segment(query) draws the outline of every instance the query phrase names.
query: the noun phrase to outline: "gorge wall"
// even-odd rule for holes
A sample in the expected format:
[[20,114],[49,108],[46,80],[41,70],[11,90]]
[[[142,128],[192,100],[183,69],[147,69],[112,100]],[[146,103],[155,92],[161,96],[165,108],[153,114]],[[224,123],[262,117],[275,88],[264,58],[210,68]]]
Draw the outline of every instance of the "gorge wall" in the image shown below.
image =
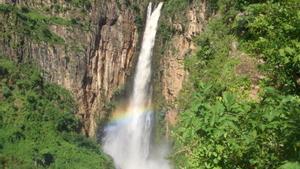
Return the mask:
[[[34,62],[43,70],[45,79],[63,86],[72,92],[78,103],[78,109],[77,113],[84,125],[83,130],[86,135],[91,136],[95,135],[98,119],[103,119],[107,114],[104,108],[116,91],[122,88],[132,74],[134,65],[139,48],[144,20],[144,11],[149,1],[145,0],[136,1],[132,0],[97,0],[84,2],[68,0],[45,0],[41,1],[31,0],[0,0],[0,4],[9,4],[18,8],[21,12],[17,11],[15,15],[2,9],[0,23],[1,36],[0,43],[0,48],[2,55],[10,57],[19,62]],[[184,10],[172,15],[162,14],[163,20],[173,31],[171,38],[167,40],[166,47],[162,47],[166,41],[159,38],[156,47],[156,51],[160,51],[157,57],[159,65],[154,78],[159,79],[155,86],[162,94],[163,98],[169,106],[167,117],[177,112],[175,102],[181,88],[186,75],[183,63],[183,58],[194,50],[192,38],[201,31],[206,19],[206,6],[205,1],[194,0],[190,2]],[[53,22],[59,24],[50,24],[48,35],[57,35],[56,40],[46,41],[51,38],[40,39],[39,33],[45,34],[44,25],[36,25],[34,19],[45,19],[50,18],[56,18]],[[29,26],[28,32],[15,29],[19,27],[23,30],[22,26]],[[65,19],[68,23],[57,22],[57,17]],[[185,24],[181,23],[183,18]],[[31,31],[34,33],[25,34]],[[42,13],[41,17],[37,13]],[[13,27],[16,31],[11,31]],[[61,43],[59,36],[63,41]]]
[[[184,67],[184,59],[195,52],[196,48],[193,39],[202,32],[205,25],[209,17],[208,10],[208,6],[206,0],[195,0],[190,2],[183,8],[185,9],[178,11],[175,7],[175,12],[170,14],[165,10],[162,16],[164,23],[172,33],[170,37],[167,40],[167,42],[161,42],[164,47],[161,56],[159,60],[159,70],[156,75],[159,80],[156,84],[155,88],[159,88],[157,93],[161,93],[164,101],[164,111],[166,111],[165,118],[167,123],[166,127],[168,133],[168,126],[175,125],[177,119],[177,115],[179,111],[177,99],[183,86],[184,82],[188,75],[188,74]],[[171,3],[165,5],[166,9],[169,5],[175,5]],[[157,45],[157,49],[161,47],[160,45]]]

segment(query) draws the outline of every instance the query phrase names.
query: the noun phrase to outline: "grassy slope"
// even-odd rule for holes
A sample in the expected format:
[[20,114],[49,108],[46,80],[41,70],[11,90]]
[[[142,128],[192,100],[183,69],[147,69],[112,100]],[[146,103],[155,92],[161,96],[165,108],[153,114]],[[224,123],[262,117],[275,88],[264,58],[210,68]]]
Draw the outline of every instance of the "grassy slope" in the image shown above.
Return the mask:
[[111,161],[108,157],[104,155],[99,146],[93,141],[79,134],[80,122],[74,115],[76,105],[68,92],[58,86],[44,82],[38,70],[29,65],[18,65],[5,59],[0,59],[0,168],[15,169],[45,168],[78,169],[113,168]]

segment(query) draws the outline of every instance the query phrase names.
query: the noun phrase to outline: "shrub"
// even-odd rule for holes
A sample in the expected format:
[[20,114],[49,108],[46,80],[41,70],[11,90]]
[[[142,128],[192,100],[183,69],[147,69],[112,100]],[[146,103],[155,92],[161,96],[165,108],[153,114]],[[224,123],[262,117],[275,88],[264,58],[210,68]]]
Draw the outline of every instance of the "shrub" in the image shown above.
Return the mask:
[[75,116],[70,113],[64,113],[63,115],[59,117],[57,121],[56,128],[59,132],[79,132],[80,126],[79,120],[74,117]]
[[11,90],[6,86],[3,86],[2,89],[3,96],[7,98],[11,96],[12,94]]
[[168,15],[172,16],[176,12],[185,10],[188,5],[189,5],[191,1],[189,0],[170,0],[166,1],[164,5],[164,9]]
[[246,7],[244,14],[237,17],[234,26],[234,28],[239,36],[244,41],[243,46],[246,50],[257,55],[267,63],[263,66],[273,75],[271,83],[274,83],[287,92],[295,92],[299,93],[300,87],[297,83],[297,80],[300,76],[300,58],[299,60],[300,46],[298,35],[300,32],[299,26],[300,21],[298,16],[297,5],[293,1],[289,2],[282,2],[253,4]]

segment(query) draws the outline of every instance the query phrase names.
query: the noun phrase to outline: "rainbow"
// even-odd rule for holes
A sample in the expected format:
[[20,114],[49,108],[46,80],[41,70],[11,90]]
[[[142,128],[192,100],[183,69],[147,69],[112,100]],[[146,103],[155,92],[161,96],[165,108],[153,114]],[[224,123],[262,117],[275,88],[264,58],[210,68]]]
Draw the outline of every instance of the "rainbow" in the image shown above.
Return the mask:
[[121,106],[122,107],[118,109],[112,113],[112,116],[110,120],[108,125],[125,125],[129,123],[134,119],[141,115],[141,114],[148,113],[152,113],[152,109],[148,107],[149,108],[143,107],[137,108],[136,107],[134,111],[132,108],[125,108]]

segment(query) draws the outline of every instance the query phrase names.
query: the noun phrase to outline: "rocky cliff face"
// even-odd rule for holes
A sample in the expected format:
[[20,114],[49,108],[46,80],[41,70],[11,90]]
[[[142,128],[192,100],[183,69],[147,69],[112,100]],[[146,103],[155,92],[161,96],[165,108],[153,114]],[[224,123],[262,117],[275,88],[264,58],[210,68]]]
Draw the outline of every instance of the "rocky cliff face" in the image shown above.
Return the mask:
[[97,116],[101,116],[101,110],[105,102],[109,101],[116,89],[124,84],[128,76],[130,75],[138,38],[138,33],[134,21],[134,17],[132,12],[125,8],[119,10],[114,2],[109,3],[105,3],[106,12],[99,15],[98,27],[94,36],[94,48],[92,49],[87,61],[87,66],[81,89],[84,94],[80,96],[82,104],[79,111],[84,113],[82,115],[88,120],[87,131],[90,135],[94,135],[96,125],[95,120]]
[[194,43],[192,39],[201,32],[206,20],[206,14],[205,16],[206,8],[205,2],[204,0],[201,4],[196,3],[190,4],[187,10],[185,11],[184,16],[187,21],[183,23],[178,20],[171,21],[173,28],[177,32],[173,36],[169,43],[169,48],[164,54],[164,56],[161,61],[162,69],[163,70],[162,74],[162,78],[163,94],[167,102],[174,102],[180,91],[182,87],[182,84],[186,75],[184,68],[184,57],[191,53],[195,50]]
[[[43,69],[44,77],[49,80],[63,86],[71,91],[77,99],[78,105],[78,115],[82,120],[84,124],[84,132],[91,137],[95,135],[97,118],[102,119],[106,114],[103,110],[104,106],[112,97],[114,92],[123,86],[133,71],[133,64],[138,51],[137,47],[141,38],[141,32],[139,28],[142,26],[143,14],[148,1],[144,0],[135,1],[131,0],[110,0],[104,1],[100,0],[86,1],[90,3],[79,4],[82,1],[48,0],[39,1],[33,0],[0,0],[0,4],[13,4],[43,11],[46,16],[60,17],[75,22],[71,26],[66,24],[49,26],[51,31],[62,38],[65,42],[59,44],[33,40],[29,37],[16,33],[12,33],[7,37],[3,35],[0,40],[1,41],[0,48],[4,55],[9,56],[20,62],[33,62]],[[168,43],[168,48],[163,53],[160,62],[160,76],[159,80],[163,96],[167,103],[174,104],[186,75],[184,68],[183,61],[184,57],[194,49],[193,46],[192,38],[202,30],[202,25],[205,21],[205,1],[197,1],[191,3],[186,11],[184,11],[184,18],[186,18],[186,25],[175,18],[172,19],[165,17],[176,31]],[[18,19],[8,13],[1,13],[0,28],[1,32],[9,32],[10,26],[18,27]],[[171,106],[171,112],[176,112],[176,106]]]
[[208,17],[207,14],[207,8],[206,1],[202,0],[203,1],[194,1],[188,5],[185,11],[182,12],[175,15],[173,19],[167,18],[171,24],[172,28],[175,32],[170,40],[169,39],[167,50],[164,51],[162,59],[160,61],[161,71],[159,76],[161,85],[162,94],[168,106],[166,116],[166,121],[172,125],[176,124],[176,117],[178,112],[176,100],[183,86],[184,81],[188,75],[184,68],[184,58],[192,54],[195,50],[195,46],[193,40],[195,36],[202,32],[203,28],[206,23]]

